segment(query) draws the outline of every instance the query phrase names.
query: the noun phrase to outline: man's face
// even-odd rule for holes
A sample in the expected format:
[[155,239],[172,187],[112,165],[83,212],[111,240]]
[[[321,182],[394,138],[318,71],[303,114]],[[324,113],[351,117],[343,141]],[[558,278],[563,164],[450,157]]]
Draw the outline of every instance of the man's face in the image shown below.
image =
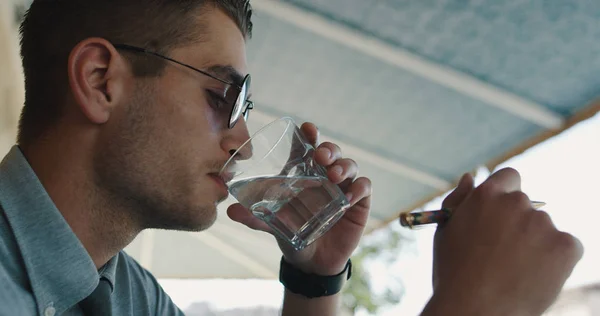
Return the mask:
[[[167,63],[163,75],[157,78],[133,79],[130,98],[112,114],[104,129],[94,163],[97,181],[100,187],[110,192],[110,196],[132,211],[132,216],[144,227],[189,230],[201,230],[210,226],[216,219],[216,204],[228,197],[227,189],[216,175],[234,150],[246,141],[249,137],[245,122],[241,118],[232,130],[228,128],[229,111],[217,110],[218,105],[230,109],[229,105],[220,104],[215,95],[223,95],[226,85],[209,77],[172,63]],[[168,57],[202,70],[213,69],[217,66],[230,66],[240,75],[246,74],[245,46],[244,37],[233,21],[219,9],[201,16],[206,29],[206,35],[200,43],[173,50]],[[220,71],[212,74],[229,82],[233,80],[230,74]]]

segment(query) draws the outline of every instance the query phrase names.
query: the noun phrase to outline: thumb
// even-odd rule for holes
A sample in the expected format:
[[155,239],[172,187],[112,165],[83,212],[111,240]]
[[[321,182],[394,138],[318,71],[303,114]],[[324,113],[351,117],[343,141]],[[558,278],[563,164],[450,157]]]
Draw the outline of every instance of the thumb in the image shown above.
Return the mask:
[[319,142],[319,131],[317,127],[312,123],[307,122],[301,125],[300,129],[302,133],[306,138],[306,139],[312,146],[317,147]]
[[[470,195],[474,187],[474,180],[471,174],[467,173],[461,177],[455,190],[446,197],[442,203],[442,207],[448,209],[456,209],[462,202],[465,199]],[[433,248],[434,266],[432,280],[434,288],[437,287],[438,278],[437,275],[438,271],[437,267],[438,261],[440,243],[443,239],[444,229],[445,225],[438,225],[436,232],[435,232]]]
[[227,210],[227,214],[232,220],[242,224],[252,229],[266,232],[271,233],[271,228],[264,222],[258,218],[253,215],[248,209],[241,205],[242,204],[237,203],[230,206]]
[[457,208],[462,202],[471,192],[474,186],[474,180],[471,174],[467,173],[460,178],[457,188],[445,198],[441,207],[449,209]]
[[[474,180],[471,174],[467,173],[460,178],[458,185],[453,192],[452,192],[446,197],[442,203],[442,208],[445,209],[454,210],[459,207],[463,200],[464,200],[469,196],[472,191],[474,187]],[[438,227],[435,238],[437,239],[440,232],[443,229],[444,225],[438,225]]]

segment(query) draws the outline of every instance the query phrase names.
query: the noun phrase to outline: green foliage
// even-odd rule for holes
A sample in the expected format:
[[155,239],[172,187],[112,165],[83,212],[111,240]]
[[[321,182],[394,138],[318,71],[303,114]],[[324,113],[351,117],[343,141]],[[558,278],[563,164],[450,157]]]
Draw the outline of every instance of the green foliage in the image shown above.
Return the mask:
[[352,315],[361,310],[367,311],[370,314],[376,314],[379,309],[385,306],[398,304],[402,297],[404,290],[400,280],[395,276],[389,272],[384,291],[374,291],[372,283],[372,266],[374,262],[382,264],[386,267],[392,267],[399,257],[402,247],[410,243],[410,239],[405,236],[392,224],[387,228],[365,238],[352,258],[353,266],[353,274],[345,288],[343,295],[343,304],[345,309]]

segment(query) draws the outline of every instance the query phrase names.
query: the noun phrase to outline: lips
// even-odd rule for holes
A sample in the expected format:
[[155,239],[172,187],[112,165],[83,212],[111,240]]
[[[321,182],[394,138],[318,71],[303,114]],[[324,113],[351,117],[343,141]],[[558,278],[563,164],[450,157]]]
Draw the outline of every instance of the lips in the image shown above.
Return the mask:
[[209,176],[214,180],[218,187],[223,191],[223,195],[229,195],[227,183],[233,178],[233,177],[227,174],[221,174],[221,175],[214,173],[209,174]]

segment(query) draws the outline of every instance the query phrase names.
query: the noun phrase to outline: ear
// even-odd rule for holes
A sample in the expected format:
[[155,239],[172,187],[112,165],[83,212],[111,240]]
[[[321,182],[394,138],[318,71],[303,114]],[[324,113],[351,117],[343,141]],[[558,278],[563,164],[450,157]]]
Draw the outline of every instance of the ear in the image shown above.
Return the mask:
[[68,71],[70,87],[75,101],[84,116],[91,122],[95,124],[102,124],[108,121],[111,113],[115,107],[125,96],[127,80],[130,77],[127,64],[110,42],[100,38],[89,38],[79,43],[71,52],[68,62]]

